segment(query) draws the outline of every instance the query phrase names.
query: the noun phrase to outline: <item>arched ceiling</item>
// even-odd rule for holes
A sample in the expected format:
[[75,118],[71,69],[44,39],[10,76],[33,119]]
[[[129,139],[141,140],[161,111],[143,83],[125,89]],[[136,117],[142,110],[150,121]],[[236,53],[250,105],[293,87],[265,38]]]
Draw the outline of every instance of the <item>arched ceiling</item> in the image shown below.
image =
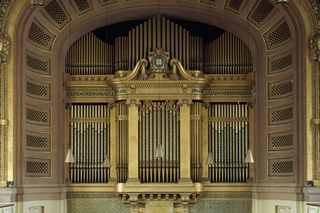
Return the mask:
[[[60,56],[66,54],[67,49],[73,42],[86,33],[104,26],[128,21],[145,19],[160,15],[172,19],[178,19],[208,24],[215,26],[228,31],[234,34],[244,41],[250,48],[254,56],[258,54],[266,54],[260,51],[270,51],[281,46],[285,46],[293,37],[296,25],[294,20],[296,17],[292,15],[287,6],[278,5],[271,1],[266,0],[262,1],[229,0],[223,1],[214,0],[214,1],[203,0],[195,1],[172,1],[168,0],[160,1],[122,1],[96,0],[92,1],[82,0],[64,1],[52,0],[46,2],[43,7],[35,8],[26,11],[25,16],[21,16],[21,27],[24,31],[19,37],[19,41],[23,37],[27,37],[27,45],[30,49],[37,48],[37,52],[44,50],[44,55],[53,52],[59,52]],[[41,44],[41,39],[47,39],[46,44]],[[281,34],[282,40],[273,39]],[[42,35],[36,35],[41,31]],[[25,5],[25,7],[30,7],[30,5]]]

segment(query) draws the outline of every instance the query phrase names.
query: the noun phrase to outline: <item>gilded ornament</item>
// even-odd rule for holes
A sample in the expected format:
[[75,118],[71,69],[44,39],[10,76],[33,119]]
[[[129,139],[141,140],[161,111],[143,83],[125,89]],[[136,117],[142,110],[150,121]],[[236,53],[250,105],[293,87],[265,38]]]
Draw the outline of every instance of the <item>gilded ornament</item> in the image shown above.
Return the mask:
[[6,61],[6,57],[9,51],[9,42],[6,35],[2,34],[1,36],[0,34],[0,52],[1,62],[5,62]]
[[168,52],[164,52],[163,48],[156,48],[154,51],[149,53],[149,57],[150,68],[153,74],[156,73],[163,73],[165,74],[168,68],[169,54]]
[[43,6],[45,2],[44,0],[31,0],[30,2],[32,6],[32,7],[36,7]]
[[313,60],[319,62],[320,62],[320,31],[319,31],[315,33],[312,38],[310,42],[310,47],[312,48],[313,52]]

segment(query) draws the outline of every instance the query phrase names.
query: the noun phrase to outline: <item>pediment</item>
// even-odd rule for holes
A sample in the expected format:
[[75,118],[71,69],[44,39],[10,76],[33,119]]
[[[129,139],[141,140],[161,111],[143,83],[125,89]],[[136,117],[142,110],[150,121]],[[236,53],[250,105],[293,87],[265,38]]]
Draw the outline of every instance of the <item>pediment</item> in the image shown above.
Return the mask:
[[140,99],[153,99],[162,100],[179,99],[204,100],[204,90],[210,83],[210,79],[205,79],[202,71],[198,70],[185,70],[179,59],[171,59],[169,62],[169,54],[161,48],[157,48],[152,52],[150,52],[148,59],[140,59],[137,63],[132,71],[123,71],[121,70],[116,72],[113,79],[106,82],[114,91],[114,98],[116,101],[125,100],[129,98]]

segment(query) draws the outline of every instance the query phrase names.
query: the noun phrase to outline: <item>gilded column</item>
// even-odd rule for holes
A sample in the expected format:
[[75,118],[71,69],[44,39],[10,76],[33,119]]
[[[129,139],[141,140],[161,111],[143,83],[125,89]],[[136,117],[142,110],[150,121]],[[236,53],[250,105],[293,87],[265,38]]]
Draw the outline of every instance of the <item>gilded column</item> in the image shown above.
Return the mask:
[[181,100],[183,101],[179,101],[180,109],[180,163],[180,178],[179,182],[191,181],[190,172],[190,156],[191,152],[190,121],[190,106],[193,102],[190,100]]
[[126,102],[128,106],[128,151],[129,157],[128,178],[128,182],[137,182],[139,181],[138,176],[138,146],[138,121],[139,117],[138,112],[138,108],[139,102],[136,100],[129,100]]

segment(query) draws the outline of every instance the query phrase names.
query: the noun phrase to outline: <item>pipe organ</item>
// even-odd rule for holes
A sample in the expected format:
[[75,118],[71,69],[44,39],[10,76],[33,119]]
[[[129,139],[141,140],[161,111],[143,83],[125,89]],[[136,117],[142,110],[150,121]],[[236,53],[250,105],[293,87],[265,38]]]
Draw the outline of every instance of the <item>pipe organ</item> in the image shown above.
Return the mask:
[[[158,16],[142,22],[128,31],[128,35],[115,37],[114,44],[107,44],[92,33],[83,36],[70,47],[66,59],[65,100],[72,105],[68,109],[66,138],[77,162],[69,165],[69,175],[72,183],[102,183],[115,184],[115,193],[119,195],[123,201],[135,207],[147,197],[152,197],[155,193],[159,199],[165,198],[174,203],[194,203],[203,191],[203,179],[213,183],[232,182],[245,183],[249,180],[250,174],[249,165],[243,162],[247,149],[251,146],[252,118],[251,108],[253,80],[250,50],[240,39],[228,32],[224,32],[216,39],[206,44],[200,36],[195,35],[190,30],[166,18]],[[111,168],[103,168],[102,163],[106,155],[110,156]],[[209,152],[213,154],[214,164],[206,165],[205,159]],[[164,156],[156,156],[157,147],[162,147]]]

